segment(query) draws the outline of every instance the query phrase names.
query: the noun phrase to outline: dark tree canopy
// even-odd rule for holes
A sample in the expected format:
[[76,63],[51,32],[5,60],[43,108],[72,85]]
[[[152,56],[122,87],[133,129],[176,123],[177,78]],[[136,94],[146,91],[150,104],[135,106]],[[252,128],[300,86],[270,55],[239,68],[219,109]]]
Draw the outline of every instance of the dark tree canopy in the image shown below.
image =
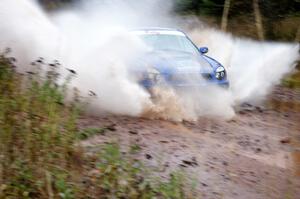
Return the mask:
[[[300,0],[258,0],[260,12],[261,12],[264,31],[266,39],[277,40],[286,40],[290,41],[295,40],[297,33],[299,36],[300,16]],[[238,35],[256,38],[255,25],[255,19],[253,7],[253,0],[231,0],[228,18],[228,31]],[[212,22],[214,26],[219,27],[221,23],[221,19],[223,14],[224,4],[225,0],[172,0],[175,2],[174,9],[175,13],[183,15],[196,15],[207,19]],[[51,10],[63,7],[82,0],[38,0],[46,9]]]

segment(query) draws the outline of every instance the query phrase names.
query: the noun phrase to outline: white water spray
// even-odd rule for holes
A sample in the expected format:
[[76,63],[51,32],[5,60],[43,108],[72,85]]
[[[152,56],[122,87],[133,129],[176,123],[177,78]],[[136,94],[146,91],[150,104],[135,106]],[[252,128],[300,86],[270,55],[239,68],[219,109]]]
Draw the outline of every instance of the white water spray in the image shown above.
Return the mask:
[[[98,95],[91,105],[93,112],[100,112],[104,111],[113,113],[139,116],[146,110],[152,110],[159,109],[159,111],[151,111],[159,117],[178,120],[185,119],[196,119],[200,116],[205,115],[232,117],[234,113],[232,106],[236,103],[247,101],[255,102],[262,99],[268,94],[274,85],[278,83],[283,76],[292,71],[295,61],[299,59],[298,46],[291,44],[283,44],[263,42],[257,42],[249,40],[236,38],[209,28],[194,26],[193,30],[188,32],[199,46],[206,46],[210,48],[209,54],[227,67],[231,84],[231,90],[227,92],[218,88],[203,88],[182,93],[174,98],[176,103],[172,103],[153,105],[148,93],[136,83],[131,80],[128,75],[127,66],[129,61],[139,56],[145,48],[143,43],[129,34],[126,30],[136,27],[155,26],[180,27],[181,23],[177,21],[178,17],[169,16],[170,1],[164,3],[168,5],[162,6],[162,1],[155,1],[145,0],[138,3],[130,1],[89,1],[73,9],[53,14],[49,17],[33,1],[23,0],[0,0],[0,48],[11,47],[18,61],[19,71],[29,70],[26,66],[38,57],[44,57],[50,61],[57,58],[64,65],[73,69],[79,74],[73,85],[79,88],[82,94],[86,95],[90,90]],[[175,108],[163,106],[169,106],[174,104]],[[168,95],[169,91],[162,94]]]

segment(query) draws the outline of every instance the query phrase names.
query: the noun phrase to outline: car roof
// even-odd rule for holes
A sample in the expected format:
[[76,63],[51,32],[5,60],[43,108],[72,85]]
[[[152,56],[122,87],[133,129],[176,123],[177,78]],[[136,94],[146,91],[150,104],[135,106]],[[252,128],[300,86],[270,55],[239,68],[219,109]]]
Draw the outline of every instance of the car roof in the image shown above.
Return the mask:
[[130,30],[130,32],[131,32],[138,35],[149,34],[165,34],[174,35],[187,36],[181,31],[176,29],[170,28],[151,27],[148,27],[144,28],[138,28]]

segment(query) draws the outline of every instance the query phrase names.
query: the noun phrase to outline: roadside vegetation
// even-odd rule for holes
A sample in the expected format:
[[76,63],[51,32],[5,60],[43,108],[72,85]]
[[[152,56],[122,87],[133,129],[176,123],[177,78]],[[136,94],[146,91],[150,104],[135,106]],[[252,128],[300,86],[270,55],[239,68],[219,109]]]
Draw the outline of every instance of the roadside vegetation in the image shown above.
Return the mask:
[[168,180],[153,177],[138,160],[134,159],[134,152],[129,152],[125,155],[121,153],[118,144],[112,143],[102,146],[102,150],[98,154],[88,155],[80,145],[80,141],[94,135],[104,133],[107,129],[101,128],[86,129],[79,131],[77,127],[77,119],[81,114],[82,104],[79,100],[79,95],[75,90],[72,95],[74,99],[65,104],[67,92],[70,94],[69,82],[75,77],[75,71],[70,70],[62,85],[57,83],[60,76],[58,71],[63,69],[57,61],[49,64],[41,58],[32,63],[32,70],[20,75],[15,70],[15,58],[9,56],[9,49],[0,56],[0,198],[20,199],[33,198],[67,199],[78,198],[146,198],[170,198],[174,199],[189,198],[189,192],[184,185],[184,176],[178,173],[172,174]]
[[[15,65],[17,60],[10,56],[10,50],[8,49],[0,55],[0,199],[47,198],[51,199],[96,198],[124,198],[135,199],[165,198],[169,199],[196,198],[185,180],[184,174],[177,172],[170,175],[168,179],[153,177],[153,173],[147,170],[140,161],[134,158],[139,149],[139,145],[134,145],[128,153],[123,154],[118,143],[107,143],[98,154],[87,154],[80,145],[80,141],[107,132],[106,127],[92,128],[80,130],[77,126],[78,118],[83,114],[81,110],[85,105],[81,103],[78,91],[69,87],[69,83],[76,77],[76,72],[71,69],[66,77],[61,77],[59,71],[65,70],[56,60],[48,64],[42,57],[32,63],[31,69],[23,74],[17,73]],[[175,12],[184,15],[195,15],[203,19],[212,26],[222,29],[235,35],[249,37],[254,39],[279,41],[300,42],[300,0],[289,0],[277,1],[267,0],[261,1],[231,0],[177,0]],[[53,10],[79,0],[40,0],[47,9]],[[299,72],[283,80],[283,84],[289,87],[300,88],[300,72]],[[67,95],[70,99],[65,104]]]
[[[227,31],[235,35],[257,39],[280,41],[296,41],[300,42],[300,0],[282,0],[278,1],[270,0],[173,0],[174,4],[174,13],[181,15],[189,15],[196,16],[202,19],[211,26]],[[84,0],[37,0],[48,10],[53,10],[73,4]]]
[[299,69],[296,73],[288,77],[283,80],[283,85],[290,88],[294,89],[296,88],[300,88],[300,73]]

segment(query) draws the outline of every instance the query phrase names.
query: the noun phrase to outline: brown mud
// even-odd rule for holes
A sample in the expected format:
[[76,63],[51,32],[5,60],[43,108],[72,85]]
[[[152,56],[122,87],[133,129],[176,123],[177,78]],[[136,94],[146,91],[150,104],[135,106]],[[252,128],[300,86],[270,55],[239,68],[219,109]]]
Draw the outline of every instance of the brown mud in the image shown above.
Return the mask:
[[199,198],[206,198],[210,199],[225,198],[263,199],[268,198],[276,199],[289,198],[295,199],[300,197],[300,91],[277,87],[269,97],[264,106],[256,107],[246,103],[240,107],[235,117],[229,121],[223,119],[202,117],[196,122],[184,122],[180,123],[142,118],[137,118],[122,116],[107,116],[81,118],[79,128],[111,126],[110,131],[102,135],[93,137],[81,143],[89,153],[96,152],[104,143],[113,142],[119,142],[126,153],[132,145],[139,145],[141,149],[139,157],[149,168],[153,168],[158,175],[165,177],[172,171],[184,170],[191,181],[196,181],[196,188]]

